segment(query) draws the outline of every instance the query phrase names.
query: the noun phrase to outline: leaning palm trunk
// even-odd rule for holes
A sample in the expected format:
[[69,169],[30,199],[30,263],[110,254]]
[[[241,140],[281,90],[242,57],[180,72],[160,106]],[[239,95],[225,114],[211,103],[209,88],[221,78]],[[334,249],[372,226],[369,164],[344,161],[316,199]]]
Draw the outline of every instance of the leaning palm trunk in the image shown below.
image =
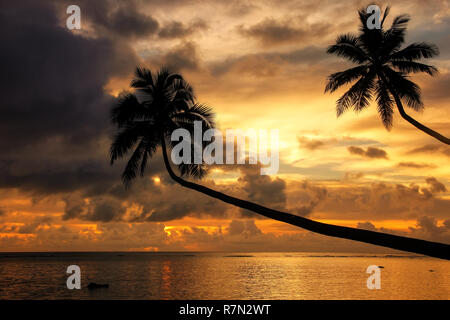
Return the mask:
[[167,170],[171,178],[182,186],[199,192],[235,206],[252,211],[266,217],[300,227],[307,230],[324,235],[362,242],[414,253],[421,254],[433,257],[450,260],[450,245],[434,242],[371,231],[322,223],[291,214],[275,210],[244,200],[236,198],[195,183],[183,179],[175,174],[168,159],[165,138],[163,137],[161,141],[164,162]]
[[450,139],[429,128],[417,121],[411,117],[405,112],[402,104],[401,101],[398,96],[394,93],[393,92],[393,96],[396,102],[400,115],[407,121],[413,125],[420,130],[424,132],[442,142],[446,144],[450,145]]
[[407,121],[413,125],[420,130],[424,132],[442,142],[446,144],[450,145],[450,139],[427,127],[414,119],[407,114],[404,109],[400,99],[399,98],[397,94],[393,93],[392,93],[396,103],[398,109],[401,116]]
[[450,145],[450,139],[431,129],[417,121],[407,114],[404,109],[403,105],[399,96],[395,89],[387,80],[383,75],[380,75],[382,80],[386,85],[391,93],[395,101],[401,117],[413,125],[420,130],[424,132],[442,142],[446,144]]

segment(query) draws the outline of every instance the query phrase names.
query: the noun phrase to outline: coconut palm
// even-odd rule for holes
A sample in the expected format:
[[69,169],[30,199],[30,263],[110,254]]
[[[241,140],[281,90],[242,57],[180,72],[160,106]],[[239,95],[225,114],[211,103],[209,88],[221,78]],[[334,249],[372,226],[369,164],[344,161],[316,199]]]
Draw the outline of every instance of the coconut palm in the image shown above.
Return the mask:
[[[122,175],[123,184],[128,187],[137,174],[144,175],[148,159],[153,156],[158,146],[164,146],[163,150],[166,150],[165,144],[166,138],[170,136],[173,131],[180,128],[186,129],[192,133],[194,129],[194,121],[201,121],[204,129],[214,128],[212,109],[207,106],[196,103],[192,88],[179,74],[171,74],[168,70],[163,68],[154,76],[151,71],[141,68],[137,68],[130,86],[136,89],[136,94],[130,93],[122,97],[118,105],[112,109],[111,116],[112,121],[119,129],[110,148],[111,164],[126,154],[134,147],[134,151],[131,156]],[[182,175],[200,178],[207,172],[204,164],[195,164],[191,160],[192,164],[186,164],[182,163],[178,166]]]
[[387,7],[382,18],[380,29],[368,29],[367,22],[369,15],[363,9],[358,12],[361,24],[359,34],[345,34],[338,37],[335,44],[328,48],[327,53],[342,57],[358,65],[344,71],[331,74],[324,92],[332,92],[347,84],[354,83],[347,92],[338,99],[336,107],[338,117],[351,107],[358,112],[368,107],[371,99],[375,97],[379,115],[384,125],[389,130],[392,126],[394,102],[402,117],[417,128],[440,141],[446,144],[450,144],[450,139],[418,122],[406,113],[403,104],[416,111],[424,110],[420,88],[408,78],[408,74],[424,72],[432,76],[438,74],[436,67],[419,62],[418,60],[431,58],[439,54],[438,48],[434,45],[425,42],[413,43],[403,48],[407,24],[411,18],[407,15],[400,15],[394,18],[392,25],[389,29],[384,29],[384,23],[389,12],[389,7]]
[[243,209],[249,210],[269,218],[284,222],[325,235],[354,240],[446,259],[450,259],[450,249],[449,245],[359,229],[337,226],[318,222],[302,217],[268,208],[248,201],[233,197],[185,179],[183,177],[201,178],[206,172],[205,164],[178,164],[178,170],[180,174],[176,174],[168,157],[168,149],[172,146],[169,142],[172,131],[179,128],[183,128],[192,131],[194,121],[201,121],[204,128],[214,128],[213,114],[210,108],[197,103],[190,85],[178,74],[172,74],[163,68],[155,75],[149,70],[138,68],[131,85],[136,91],[122,97],[117,106],[113,108],[111,115],[112,121],[117,128],[117,133],[110,147],[111,164],[130,153],[131,154],[122,176],[124,184],[128,187],[132,181],[139,174],[143,175],[147,162],[154,154],[157,147],[161,147],[165,166],[171,178],[182,186],[194,190]]

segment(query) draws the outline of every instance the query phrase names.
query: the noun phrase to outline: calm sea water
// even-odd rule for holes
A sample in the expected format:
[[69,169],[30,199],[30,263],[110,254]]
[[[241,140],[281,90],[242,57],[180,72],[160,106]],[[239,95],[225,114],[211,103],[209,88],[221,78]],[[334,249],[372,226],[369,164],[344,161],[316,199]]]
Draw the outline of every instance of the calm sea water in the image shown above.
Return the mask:
[[[309,253],[1,253],[0,258],[0,299],[450,299],[450,262],[433,258],[396,255],[369,255]],[[81,267],[81,290],[70,290],[66,288],[67,267],[73,263]],[[366,285],[367,278],[366,269],[370,265],[384,266],[381,270],[381,290],[369,290]],[[91,282],[110,284],[108,289],[87,290],[87,285]]]

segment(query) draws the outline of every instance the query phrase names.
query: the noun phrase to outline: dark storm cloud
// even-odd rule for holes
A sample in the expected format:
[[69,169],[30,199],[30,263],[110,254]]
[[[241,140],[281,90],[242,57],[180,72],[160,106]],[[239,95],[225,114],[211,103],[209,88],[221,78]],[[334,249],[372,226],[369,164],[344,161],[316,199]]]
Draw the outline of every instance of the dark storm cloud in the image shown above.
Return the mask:
[[437,227],[437,222],[435,218],[427,216],[423,216],[417,220],[417,226],[422,229],[426,232],[433,234],[438,234],[443,232],[450,231],[450,220],[445,220],[444,225],[440,227],[438,225]]
[[[195,191],[186,189],[176,185],[170,185],[170,190],[166,188],[166,193],[161,195],[156,199],[150,199],[144,194],[139,197],[140,204],[143,204],[144,209],[141,215],[137,217],[136,221],[155,221],[159,222],[179,219],[188,216],[225,218],[227,215],[227,211],[234,208],[219,200],[206,196]],[[237,185],[220,186],[216,185],[211,181],[202,181],[201,184],[224,193],[274,208],[283,209],[286,204],[286,182],[278,178],[273,179],[268,176],[262,176],[260,173],[261,166],[257,165],[231,165],[221,167],[222,169],[231,170],[239,169],[241,174]],[[259,216],[246,211],[238,210],[244,216]]]
[[359,147],[355,146],[351,146],[346,149],[352,154],[359,155],[365,157],[375,159],[387,159],[388,157],[386,151],[382,149],[374,147],[369,147],[366,149]]
[[[203,19],[197,19],[187,23],[174,20],[164,24],[159,22],[156,18],[149,14],[142,12],[153,12],[144,6],[149,3],[132,0],[125,1],[103,0],[92,1],[86,0],[82,0],[76,4],[80,6],[83,18],[91,25],[94,32],[99,35],[103,36],[120,37],[125,39],[136,38],[142,39],[145,38],[149,39],[153,37],[163,39],[182,39],[195,34],[200,31],[208,29],[208,25]],[[63,11],[72,2],[66,1],[63,3],[58,3],[58,7]],[[165,3],[157,4],[158,7],[165,5],[170,6],[188,4],[180,2],[181,3]]]
[[[140,11],[139,2],[134,0],[123,1],[107,0],[98,0],[94,1],[86,0],[80,0],[75,3],[80,7],[82,16],[82,24],[84,19],[92,25],[95,32],[100,36],[109,35],[130,38],[136,38],[147,37],[155,34],[159,29],[159,24],[157,20],[151,16],[144,14]],[[62,2],[58,2],[57,6],[62,13],[68,5],[73,4],[71,1],[66,1]]]
[[101,153],[100,139],[110,134],[108,117],[111,106],[115,103],[114,98],[106,94],[103,89],[111,77],[128,74],[136,64],[137,59],[132,50],[123,43],[103,38],[90,39],[75,35],[59,25],[57,9],[48,1],[23,1],[3,3],[0,13],[0,35],[2,39],[2,50],[0,50],[2,101],[0,105],[0,147],[2,151],[0,158],[0,188],[18,188],[27,191],[47,193],[64,192],[82,188],[89,189],[91,185],[111,182],[117,172],[108,168],[107,153]]
[[286,182],[279,178],[272,179],[270,176],[260,174],[260,166],[249,166],[241,169],[242,176],[238,180],[242,187],[246,192],[249,200],[263,205],[267,205],[273,208],[281,209],[285,207],[286,201]]
[[288,52],[279,54],[283,60],[293,64],[302,63],[308,63],[308,64],[321,62],[327,59],[334,60],[334,58],[326,54],[326,48],[323,48],[315,46],[310,46],[301,49],[295,50]]
[[111,13],[106,21],[104,27],[114,31],[119,35],[127,37],[131,36],[140,37],[147,36],[151,34],[155,33],[159,25],[157,21],[153,18],[139,13],[135,11],[130,11],[128,4],[125,8],[120,8],[116,11]]
[[102,194],[94,195],[90,195],[89,199],[87,202],[84,193],[72,193],[62,197],[65,204],[65,211],[63,217],[64,220],[77,219],[88,221],[104,222],[117,221],[124,221],[127,208],[125,200],[132,197],[132,193],[129,193],[127,198],[116,197],[116,196],[105,190]]
[[315,210],[318,205],[327,200],[328,194],[328,190],[324,186],[316,185],[308,181],[303,181],[301,182],[294,182],[289,185],[288,202],[292,203],[287,206],[288,211],[303,217],[310,215]]
[[125,214],[126,208],[121,205],[119,201],[104,201],[100,200],[99,202],[95,204],[92,211],[88,213],[85,219],[91,221],[99,221],[106,222],[115,220],[119,220]]
[[52,222],[52,217],[46,216],[42,217],[39,217],[35,219],[31,222],[19,227],[18,228],[15,232],[22,234],[32,234],[36,232],[41,227],[50,227],[53,221]]
[[173,21],[162,27],[158,34],[159,37],[165,39],[183,38],[189,36],[198,32],[199,31],[205,30],[209,27],[206,22],[202,20],[198,20],[186,25],[181,22],[177,21]]
[[199,68],[199,63],[200,59],[197,52],[197,48],[194,42],[185,42],[175,47],[166,54],[162,58],[164,65],[173,70],[179,70],[183,69],[188,70],[195,70]]
[[[85,201],[86,192],[75,194],[65,197],[66,208],[64,216],[65,219],[80,219],[90,221],[100,221],[155,222],[164,222],[183,218],[187,216],[196,217],[205,217],[224,218],[228,217],[228,212],[237,209],[221,201],[182,187],[166,180],[166,173],[158,172],[161,182],[156,184],[149,178],[138,178],[132,187],[132,192],[124,192],[122,187],[118,184],[108,187],[96,194],[90,194],[90,201]],[[240,167],[241,171],[240,185],[215,185],[213,181],[205,180],[201,184],[221,192],[266,205],[272,208],[286,209],[286,182],[280,178],[272,179],[267,176],[260,176],[260,166],[247,166]],[[314,186],[302,190],[306,194],[300,195],[306,206],[294,208],[294,213],[309,214],[315,206],[317,196],[313,193]],[[245,217],[257,215],[240,209],[235,211]],[[135,212],[125,215],[124,207],[128,208],[136,206]],[[226,170],[232,170],[238,167],[231,166]]]
[[450,200],[438,197],[446,190],[446,186],[441,182],[433,177],[431,177],[425,180],[427,186],[419,186],[415,184],[405,185],[400,184],[378,183],[374,183],[368,186],[360,186],[329,189],[326,200],[318,204],[317,211],[323,213],[330,212],[334,213],[330,217],[345,217],[349,219],[373,219],[382,220],[387,218],[406,219],[417,218],[422,215],[432,215],[438,218],[447,218],[450,206]]
[[236,73],[243,74],[241,73],[251,74],[259,77],[264,76],[272,76],[279,70],[283,63],[294,66],[310,66],[314,64],[321,63],[328,59],[331,63],[332,59],[331,56],[327,55],[325,48],[312,46],[285,52],[278,52],[249,54],[236,57],[229,57],[211,64],[211,73],[215,76],[219,76],[231,71]]
[[233,236],[234,235],[242,235],[246,238],[248,238],[257,235],[261,235],[262,231],[257,227],[254,221],[255,220],[232,220],[229,225],[227,229],[228,234]]
[[438,222],[436,218],[432,216],[421,216],[417,221],[416,227],[411,227],[409,228],[413,236],[417,237],[445,243],[450,243],[450,219],[446,219],[442,225],[438,225]]
[[248,37],[257,39],[259,41],[265,46],[270,46],[288,43],[295,41],[305,41],[318,36],[323,36],[329,33],[334,27],[333,25],[325,23],[308,24],[304,18],[305,17],[299,17],[295,19],[288,19],[283,21],[279,21],[271,18],[268,18],[252,26],[248,27],[240,26],[238,30],[243,35]]
[[52,217],[46,216],[42,217],[38,217],[34,218],[32,221],[27,221],[27,223],[22,225],[2,225],[0,228],[0,232],[3,233],[10,233],[27,234],[31,234],[35,233],[40,230],[39,229],[40,227],[44,227],[49,228],[51,225],[53,220]]
[[149,66],[153,66],[154,69],[156,69],[163,65],[171,70],[176,72],[185,71],[198,71],[201,65],[201,60],[199,56],[198,51],[197,45],[193,42],[189,41],[182,41],[182,42],[174,46],[162,54],[157,55],[148,57],[146,61]]
[[[110,185],[116,182],[120,176],[120,171],[115,168],[111,169],[106,162],[102,163],[94,160],[87,159],[81,163],[75,163],[69,164],[64,169],[58,161],[49,160],[46,165],[49,169],[40,171],[37,170],[21,174],[16,173],[13,165],[7,166],[0,166],[2,179],[0,183],[0,188],[19,188],[23,191],[34,193],[47,194],[52,194],[61,193],[84,189],[87,194],[94,192],[98,188],[103,189],[106,185]],[[28,159],[27,163],[32,165],[35,159]],[[11,164],[15,161],[11,159]]]
[[[161,222],[174,220],[189,216],[205,216],[224,217],[224,205],[217,200],[203,196],[197,197],[199,195],[194,193],[194,191],[190,191],[191,197],[189,198],[183,198],[183,201],[176,200],[170,201],[172,202],[160,203],[154,202],[147,205],[148,207],[152,206],[153,207],[151,211],[144,212],[148,217],[143,220],[141,218],[135,221],[146,221]],[[193,197],[195,197],[195,201],[193,201]]]

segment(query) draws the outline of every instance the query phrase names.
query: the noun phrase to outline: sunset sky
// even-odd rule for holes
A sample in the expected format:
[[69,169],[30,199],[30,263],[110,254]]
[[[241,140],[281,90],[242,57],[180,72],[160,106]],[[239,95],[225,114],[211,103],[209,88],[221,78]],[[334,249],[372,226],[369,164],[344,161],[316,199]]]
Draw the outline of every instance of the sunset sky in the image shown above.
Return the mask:
[[[261,176],[257,166],[217,166],[201,183],[215,189],[273,208],[330,223],[398,234],[450,244],[450,148],[423,133],[401,118],[395,109],[393,130],[386,131],[373,104],[359,114],[349,111],[340,118],[336,117],[335,102],[345,91],[324,94],[327,76],[352,66],[343,60],[326,54],[326,49],[341,34],[358,31],[357,10],[370,3],[362,1],[323,1],[317,0],[283,1],[154,0],[112,1],[107,0],[47,1],[21,1],[0,4],[0,33],[3,47],[0,51],[2,100],[0,106],[0,251],[108,251],[112,250],[163,251],[322,251],[383,252],[387,249],[317,235],[286,224],[261,218],[177,185],[167,176],[159,151],[150,163],[145,177],[137,180],[129,191],[124,189],[120,178],[124,162],[109,166],[109,150],[113,129],[109,122],[109,111],[129,85],[135,67],[140,65],[155,70],[164,65],[180,72],[193,86],[198,100],[214,108],[219,129],[278,129],[280,136],[280,169],[277,175]],[[440,50],[440,57],[426,61],[439,69],[439,76],[412,75],[412,80],[421,86],[425,110],[421,113],[406,111],[417,120],[446,136],[450,136],[450,4],[447,0],[378,2],[392,7],[387,23],[400,13],[411,14],[406,43],[425,41],[436,44]],[[66,29],[66,7],[75,3],[81,7],[81,30]]]

